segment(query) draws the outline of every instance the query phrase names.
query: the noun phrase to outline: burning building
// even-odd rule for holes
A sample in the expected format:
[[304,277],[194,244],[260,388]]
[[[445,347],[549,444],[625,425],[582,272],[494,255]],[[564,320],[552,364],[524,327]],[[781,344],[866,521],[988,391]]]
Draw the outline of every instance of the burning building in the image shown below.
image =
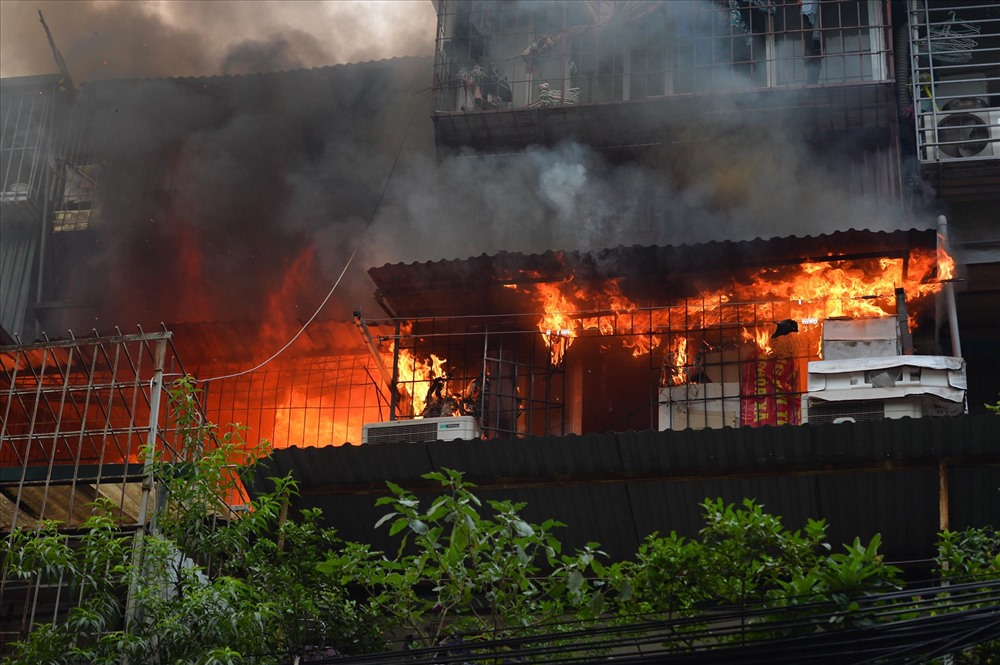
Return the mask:
[[[907,334],[926,318],[950,266],[946,255],[938,254],[934,232],[872,233],[855,231],[815,237],[677,247],[621,247],[595,254],[563,253],[530,256],[507,254],[460,261],[385,266],[371,270],[382,305],[399,317],[415,320],[411,333],[416,353],[468,360],[454,345],[470,333],[454,327],[470,311],[482,312],[473,350],[485,349],[492,363],[507,358],[519,405],[517,434],[550,435],[628,429],[664,429],[801,424],[811,360],[913,355],[912,337],[904,346],[897,331],[891,344],[874,351],[855,345],[856,353],[845,352],[823,333],[853,320],[874,322]],[[435,339],[445,329],[452,348]],[[964,410],[964,392],[954,401],[959,413]],[[446,299],[435,285],[445,284]],[[552,415],[538,419],[537,411]]]
[[[389,478],[390,457],[415,454],[384,442],[480,437],[503,451],[519,440],[613,438],[634,432],[712,442],[722,428],[751,447],[810,423],[857,422],[981,411],[998,393],[1000,147],[996,118],[1000,88],[1000,24],[992,7],[925,0],[542,2],[440,0],[434,56],[242,76],[92,82],[73,88],[62,75],[3,81],[0,192],[3,213],[0,408],[1,530],[50,518],[77,525],[84,504],[99,494],[116,496],[126,522],[143,527],[142,445],[171,441],[162,390],[180,374],[196,376],[208,420],[247,425],[247,442],[271,441],[278,460],[298,461],[304,450],[385,464],[351,486],[370,504],[371,483]],[[637,533],[610,535],[619,545],[643,536]],[[315,495],[337,494],[317,478]],[[363,514],[340,503],[331,514]]]

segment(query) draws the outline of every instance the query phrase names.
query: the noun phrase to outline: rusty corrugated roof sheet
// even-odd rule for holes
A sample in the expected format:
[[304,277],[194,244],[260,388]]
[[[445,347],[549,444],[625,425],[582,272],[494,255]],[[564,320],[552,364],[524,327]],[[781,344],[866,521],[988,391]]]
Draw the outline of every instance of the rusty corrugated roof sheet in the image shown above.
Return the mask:
[[503,285],[535,281],[554,282],[573,276],[577,283],[597,283],[618,277],[622,292],[637,302],[661,303],[697,294],[701,280],[725,271],[724,278],[746,269],[843,258],[906,256],[913,248],[933,248],[937,240],[933,230],[870,231],[851,230],[810,237],[793,236],[745,241],[727,241],[675,246],[621,246],[594,252],[551,251],[531,255],[513,252],[503,252],[466,259],[404,264],[389,264],[368,270],[382,298],[399,317],[464,315],[488,313],[519,313],[524,299]]
[[[645,431],[513,440],[443,442],[332,448],[289,448],[273,452],[269,472],[257,477],[291,474],[301,483],[297,507],[322,507],[327,522],[346,539],[369,543],[382,551],[392,551],[399,544],[373,525],[387,510],[375,507],[376,498],[389,494],[384,484],[387,479],[411,489],[425,500],[436,490],[419,476],[445,467],[460,470],[481,487],[476,494],[485,499],[509,499],[528,503],[522,514],[536,523],[552,517],[569,525],[560,532],[565,544],[573,548],[595,540],[614,558],[632,557],[642,539],[654,531],[694,535],[702,525],[698,504],[707,497],[721,497],[732,503],[751,496],[793,529],[803,526],[807,518],[827,518],[834,545],[881,532],[886,556],[895,561],[925,559],[933,555],[933,544],[939,525],[939,464],[947,467],[950,526],[954,529],[1000,523],[1000,418],[990,416],[891,420],[839,425],[770,427],[673,432]],[[261,481],[253,490],[260,491],[267,485]]]

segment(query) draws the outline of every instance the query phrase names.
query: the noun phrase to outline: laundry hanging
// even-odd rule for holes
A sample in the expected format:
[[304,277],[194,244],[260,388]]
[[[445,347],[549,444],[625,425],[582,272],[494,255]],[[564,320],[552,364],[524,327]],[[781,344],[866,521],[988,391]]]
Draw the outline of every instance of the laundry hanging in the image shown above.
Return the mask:
[[949,14],[949,20],[944,22],[929,24],[925,38],[919,39],[916,43],[916,52],[923,55],[930,54],[935,63],[960,64],[969,62],[972,58],[972,50],[978,47],[978,43],[974,38],[980,35],[980,26],[959,21],[953,10]]

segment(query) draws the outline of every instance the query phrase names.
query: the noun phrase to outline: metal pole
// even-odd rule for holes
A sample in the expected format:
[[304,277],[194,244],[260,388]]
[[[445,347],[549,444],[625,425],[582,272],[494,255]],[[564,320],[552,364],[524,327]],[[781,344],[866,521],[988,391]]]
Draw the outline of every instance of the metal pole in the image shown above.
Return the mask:
[[[49,217],[51,213],[54,183],[52,171],[54,167],[48,164],[49,157],[53,155],[53,139],[52,135],[55,131],[55,109],[57,101],[54,91],[49,101],[48,121],[44,123],[46,127],[45,140],[46,148],[43,152],[43,165],[44,171],[42,205],[40,231],[39,251],[35,300],[37,305],[44,301],[46,281],[45,276],[45,266],[47,259],[48,237],[50,230],[50,222]],[[40,336],[43,330],[43,324],[39,317],[39,311],[36,306],[34,313],[36,337]]]
[[378,349],[365,322],[362,317],[360,310],[354,312],[354,322],[360,333],[364,343],[369,353],[387,388],[393,396],[396,392],[396,385],[393,377],[385,366]]
[[400,323],[396,319],[394,327],[395,337],[393,349],[393,363],[390,387],[390,409],[389,420],[394,422],[397,418],[397,409],[399,405],[399,392],[397,389],[397,383],[399,379],[399,357],[401,338],[400,340],[401,328]]
[[949,495],[948,484],[948,470],[945,462],[941,459],[938,466],[939,494],[939,531],[948,531],[950,527]]
[[895,293],[897,309],[897,318],[900,334],[902,355],[914,355],[913,339],[909,327],[908,310],[907,312],[905,289],[900,287],[895,289]]
[[[953,283],[949,281],[944,284],[943,288],[949,323],[949,327],[951,338],[952,351],[951,356],[963,358],[958,325],[957,312]],[[948,238],[948,229],[947,218],[941,214],[938,218],[938,249],[947,252],[950,256]]]
[[154,491],[154,477],[155,447],[158,428],[158,419],[162,389],[163,371],[166,348],[166,340],[158,340],[155,348],[153,377],[150,381],[149,424],[147,432],[143,479],[138,517],[138,526],[135,536],[135,546],[132,575],[130,582],[126,610],[126,632],[141,619],[136,597],[140,581],[143,577],[144,540],[149,512],[150,498]]

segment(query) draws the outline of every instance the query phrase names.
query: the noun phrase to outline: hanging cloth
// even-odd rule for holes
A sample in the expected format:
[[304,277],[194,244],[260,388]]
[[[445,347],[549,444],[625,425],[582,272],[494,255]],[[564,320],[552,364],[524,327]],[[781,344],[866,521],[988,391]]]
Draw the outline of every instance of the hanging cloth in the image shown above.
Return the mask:
[[752,31],[751,26],[744,12],[755,10],[763,11],[768,14],[774,14],[775,8],[772,0],[718,0],[724,9],[728,9],[729,15],[730,23],[733,30],[745,35],[746,43],[749,47],[752,42],[751,33]]

